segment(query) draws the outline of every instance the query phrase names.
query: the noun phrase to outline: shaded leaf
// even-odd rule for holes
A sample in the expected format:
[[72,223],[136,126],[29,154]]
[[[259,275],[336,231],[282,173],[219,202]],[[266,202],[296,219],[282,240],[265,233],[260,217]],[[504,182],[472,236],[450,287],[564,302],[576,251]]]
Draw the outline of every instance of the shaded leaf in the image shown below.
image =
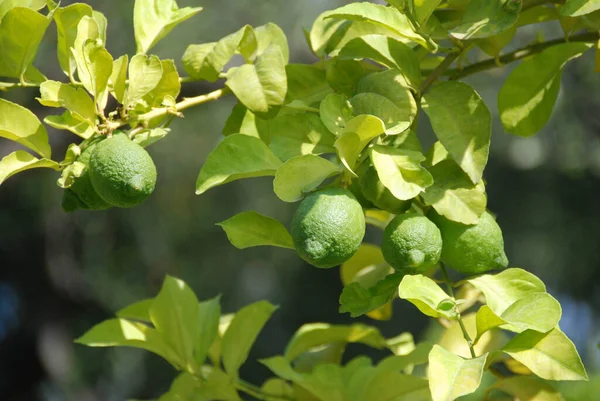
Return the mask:
[[290,235],[286,228],[278,221],[270,217],[262,215],[253,211],[247,211],[238,214],[218,224],[225,231],[230,242],[238,249],[244,249],[250,247],[267,245],[280,247],[294,249],[293,243]]
[[219,324],[221,312],[220,301],[220,295],[211,299],[199,303],[198,308],[198,320],[199,330],[195,340],[194,357],[197,363],[200,367],[204,364],[210,347],[219,334]]
[[316,65],[294,64],[288,64],[286,67],[286,73],[288,82],[288,86],[285,103],[290,103],[295,100],[300,100],[309,105],[320,101],[333,92],[326,79],[326,73],[324,69]]
[[404,273],[395,273],[387,276],[371,287],[367,289],[357,282],[351,283],[345,286],[339,300],[340,304],[339,313],[349,312],[352,317],[357,317],[374,310],[391,301],[398,291],[398,285],[404,276]]
[[126,87],[127,73],[129,60],[127,55],[124,55],[113,61],[113,67],[111,75],[109,79],[109,84],[111,88],[111,92],[115,98],[119,103],[123,103],[125,94]]
[[282,160],[288,160],[293,157],[308,154],[312,154],[335,153],[334,143],[336,138],[324,125],[318,115],[311,113],[305,114],[286,114],[280,115],[273,119],[268,121],[268,126],[270,141],[270,147],[275,154]]
[[499,380],[490,387],[490,389],[498,390],[515,397],[522,401],[564,401],[564,397],[555,389],[549,384],[534,377],[514,376],[500,380]]
[[349,121],[353,118],[353,113],[352,106],[344,95],[336,94],[329,94],[320,104],[320,116],[321,120],[328,130],[336,135],[342,134]]

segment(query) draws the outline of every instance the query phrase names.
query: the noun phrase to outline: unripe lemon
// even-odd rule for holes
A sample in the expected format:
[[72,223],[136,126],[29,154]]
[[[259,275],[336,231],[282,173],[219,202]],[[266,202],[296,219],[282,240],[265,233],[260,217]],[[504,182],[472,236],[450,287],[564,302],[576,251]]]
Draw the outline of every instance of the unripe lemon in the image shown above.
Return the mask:
[[384,231],[382,246],[382,252],[385,259],[394,269],[410,273],[422,273],[434,266],[439,262],[442,251],[442,236],[437,226],[426,217],[413,213],[406,213],[395,217],[387,226]]
[[372,166],[361,167],[359,174],[359,183],[362,193],[367,200],[380,209],[396,214],[403,213],[410,208],[411,202],[398,199],[392,194],[390,190],[386,188],[380,180],[376,169]]
[[465,274],[480,274],[492,269],[506,268],[509,263],[505,254],[502,232],[494,218],[487,211],[482,214],[477,224],[471,225],[466,225],[449,220],[432,211],[429,215],[432,220],[439,228],[443,238],[442,261],[454,269]]
[[350,191],[340,188],[327,188],[310,194],[302,201],[293,217],[291,225],[291,234],[295,248],[300,256],[306,261],[316,267],[323,268],[330,268],[345,262],[358,250],[365,233],[365,219],[362,207]]
[[112,137],[105,139],[96,146],[91,155],[90,164],[90,176],[93,187],[102,199],[114,206],[123,207],[132,207],[141,203],[153,192],[156,181],[156,168],[150,155],[140,146],[132,141],[123,133],[115,133]]
[[69,188],[66,188],[63,194],[62,207],[65,212],[71,212],[79,209],[98,210],[108,209],[112,206],[102,199],[97,193],[93,187],[90,179],[89,170],[89,163],[91,154],[99,141],[96,141],[89,144],[82,152],[79,156],[76,161],[80,162],[86,166],[86,168],[81,176],[77,177]]

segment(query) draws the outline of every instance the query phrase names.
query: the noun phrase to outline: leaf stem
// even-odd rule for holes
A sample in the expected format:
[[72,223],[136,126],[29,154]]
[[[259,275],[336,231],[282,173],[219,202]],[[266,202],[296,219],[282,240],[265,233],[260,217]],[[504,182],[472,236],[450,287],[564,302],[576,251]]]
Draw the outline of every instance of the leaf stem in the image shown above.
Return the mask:
[[36,84],[29,83],[23,82],[12,82],[14,83],[6,82],[0,82],[0,91],[6,91],[17,88],[33,87],[37,87],[40,85]]
[[[598,32],[586,32],[570,37],[556,39],[545,42],[532,44],[498,57],[489,58],[480,62],[471,64],[461,69],[449,69],[444,72],[448,75],[450,80],[456,80],[480,72],[500,67],[515,61],[540,53],[550,47],[560,44],[574,42],[596,42],[599,38]],[[432,74],[438,69],[435,69]]]
[[[476,358],[477,357],[473,346],[473,342],[464,325],[460,312],[457,311],[458,315],[457,320],[461,330],[464,338],[468,345],[470,353],[472,358]],[[443,263],[440,263],[441,269],[450,295],[453,299],[455,296],[453,288],[453,283],[448,274],[446,267]]]

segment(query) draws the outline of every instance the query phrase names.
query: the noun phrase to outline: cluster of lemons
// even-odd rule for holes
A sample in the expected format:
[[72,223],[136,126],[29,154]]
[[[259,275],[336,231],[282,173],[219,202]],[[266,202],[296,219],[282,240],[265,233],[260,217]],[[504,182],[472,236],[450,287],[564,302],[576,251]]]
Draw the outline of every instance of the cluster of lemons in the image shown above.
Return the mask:
[[326,188],[310,194],[301,202],[292,220],[291,232],[296,250],[303,259],[316,267],[329,268],[343,263],[353,256],[362,243],[365,232],[365,217],[362,204],[365,200],[380,208],[398,214],[385,228],[381,247],[384,258],[395,270],[410,274],[423,273],[435,266],[441,261],[459,272],[469,275],[506,267],[508,263],[505,253],[502,232],[492,215],[486,211],[475,225],[466,225],[449,220],[438,214],[432,209],[425,215],[410,211],[410,202],[396,199],[377,179],[376,172],[364,171],[359,180],[356,195],[348,189],[333,187]]
[[156,182],[156,169],[152,159],[145,149],[130,140],[128,136],[124,133],[117,131],[111,135],[94,138],[82,151],[77,160],[85,166],[84,171],[63,194],[62,206],[65,211],[70,212],[80,209],[101,210],[113,207],[132,207],[141,203],[153,192]]

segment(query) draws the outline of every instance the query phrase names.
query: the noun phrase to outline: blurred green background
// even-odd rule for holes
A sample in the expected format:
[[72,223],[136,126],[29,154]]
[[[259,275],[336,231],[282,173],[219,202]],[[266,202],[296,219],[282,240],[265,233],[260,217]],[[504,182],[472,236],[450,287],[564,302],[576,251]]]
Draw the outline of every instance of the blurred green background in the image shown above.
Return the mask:
[[[256,210],[288,223],[297,205],[281,203],[272,192],[271,178],[245,180],[218,187],[199,197],[193,194],[196,177],[207,155],[222,138],[220,132],[235,100],[231,97],[190,110],[172,125],[172,134],[149,149],[160,175],[154,195],[141,206],[130,209],[64,214],[60,207],[62,190],[56,186],[56,172],[35,170],[10,179],[0,190],[0,400],[88,401],[155,398],[167,389],[176,372],[156,356],[134,349],[91,349],[73,344],[72,340],[128,303],[157,294],[165,274],[175,275],[188,282],[202,300],[222,293],[223,310],[230,313],[251,302],[266,298],[280,307],[259,338],[241,374],[248,380],[259,384],[269,373],[256,359],[280,353],[295,330],[306,322],[350,323],[356,320],[337,312],[341,287],[338,269],[320,270],[306,265],[291,251],[264,247],[239,251],[232,246],[216,223],[244,210]],[[596,400],[600,381],[593,378],[599,370],[600,251],[600,75],[593,73],[593,53],[568,65],[553,118],[540,134],[527,140],[505,133],[495,114],[491,160],[486,171],[489,206],[502,226],[511,265],[525,268],[540,276],[564,308],[561,327],[574,340],[592,377],[592,383],[563,385],[569,400]],[[288,36],[292,62],[314,62],[302,34],[320,12],[349,2],[338,0],[179,0],[179,6],[204,6],[204,12],[175,29],[152,51],[161,57],[179,60],[188,44],[214,41],[246,24],[257,26],[271,21],[280,25]],[[135,52],[132,27],[133,1],[97,1],[86,1],[108,17],[108,50],[116,57]],[[422,339],[428,321],[409,305],[396,300],[392,321],[375,323],[388,337],[409,330]],[[64,80],[56,59],[56,31],[51,25],[34,65],[52,79]],[[492,112],[496,114],[496,96],[509,68],[478,75],[468,80],[481,93]],[[521,30],[509,47],[516,48],[534,41],[540,28],[548,39],[563,36],[558,22]],[[36,89],[10,91],[0,95],[31,108],[41,119],[50,110],[39,107]],[[78,139],[67,132],[49,129],[55,157],[60,158],[69,142]],[[183,86],[182,96],[190,96],[216,89],[210,84],[196,83]],[[422,118],[419,134],[426,148],[432,143],[431,127]],[[14,143],[0,141],[0,158],[15,149]],[[372,352],[364,347],[353,346],[348,354]],[[377,242],[379,233],[369,231],[367,240]]]

